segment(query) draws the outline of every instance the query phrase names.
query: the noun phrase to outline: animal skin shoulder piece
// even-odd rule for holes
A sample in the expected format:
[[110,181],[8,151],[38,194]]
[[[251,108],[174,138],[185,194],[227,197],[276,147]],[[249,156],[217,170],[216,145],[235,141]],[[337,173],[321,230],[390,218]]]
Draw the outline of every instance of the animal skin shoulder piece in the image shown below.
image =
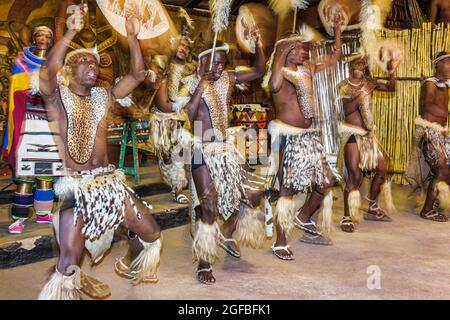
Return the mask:
[[67,126],[68,146],[69,156],[78,163],[85,163],[90,159],[94,145],[98,126],[101,120],[104,116],[106,112],[108,101],[108,93],[106,89],[101,87],[92,87],[90,95],[85,97],[79,96],[74,93],[66,86],[60,86],[61,99],[67,114],[68,122]]

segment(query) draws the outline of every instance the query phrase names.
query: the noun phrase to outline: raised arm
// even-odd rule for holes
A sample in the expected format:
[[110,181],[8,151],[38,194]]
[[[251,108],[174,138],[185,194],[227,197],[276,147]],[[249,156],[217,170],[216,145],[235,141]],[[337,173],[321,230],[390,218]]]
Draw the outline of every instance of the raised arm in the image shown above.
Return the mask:
[[389,82],[387,83],[375,82],[375,86],[374,90],[390,92],[392,92],[396,91],[396,68],[398,65],[399,61],[394,62],[392,60],[388,62],[388,64]]
[[40,80],[39,87],[42,94],[47,96],[53,93],[57,86],[57,75],[59,71],[63,66],[65,56],[68,48],[67,43],[71,41],[84,26],[84,13],[88,11],[87,4],[84,5],[72,6],[68,8],[74,13],[67,19],[68,23],[68,30],[64,36],[55,44],[49,53],[46,62],[40,70]]
[[250,82],[260,78],[264,76],[265,70],[265,55],[263,49],[259,32],[255,33],[256,40],[256,44],[255,61],[254,65],[251,70],[247,71],[241,71],[236,73],[236,79],[239,83]]
[[335,66],[342,57],[342,25],[344,20],[341,13],[337,13],[335,16],[334,23],[335,46],[335,49],[332,55],[327,57],[324,62],[316,65],[314,71],[319,72],[327,68]]
[[269,88],[271,93],[277,93],[281,88],[283,81],[283,77],[281,73],[282,69],[285,65],[287,56],[291,50],[295,48],[295,43],[281,42],[276,46],[274,59],[272,67],[272,74],[269,81]]
[[113,87],[112,92],[115,98],[119,99],[125,97],[129,94],[143,81],[144,81],[146,72],[145,71],[142,53],[137,38],[137,36],[140,30],[140,22],[133,16],[127,17],[125,25],[127,33],[127,37],[130,50],[131,62],[131,66],[129,74],[125,76]]

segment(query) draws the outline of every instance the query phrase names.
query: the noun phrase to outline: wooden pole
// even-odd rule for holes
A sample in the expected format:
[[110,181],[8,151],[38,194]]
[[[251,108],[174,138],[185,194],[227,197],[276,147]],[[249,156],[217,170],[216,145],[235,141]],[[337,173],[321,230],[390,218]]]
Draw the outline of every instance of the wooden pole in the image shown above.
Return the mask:
[[294,9],[294,13],[293,24],[292,33],[295,33],[296,24],[297,12],[297,8]]
[[212,50],[210,58],[209,71],[211,71],[212,67],[213,61],[216,45],[218,32],[215,32],[214,37]]

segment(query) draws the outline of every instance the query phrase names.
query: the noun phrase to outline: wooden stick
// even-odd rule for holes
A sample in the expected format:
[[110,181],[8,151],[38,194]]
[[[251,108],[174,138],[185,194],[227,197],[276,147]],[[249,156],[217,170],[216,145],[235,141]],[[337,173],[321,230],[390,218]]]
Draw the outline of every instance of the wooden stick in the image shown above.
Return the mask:
[[216,32],[215,31],[214,37],[212,50],[211,54],[209,67],[209,71],[213,70],[212,69],[213,60],[216,46],[217,38],[218,33]]
[[297,8],[294,9],[294,13],[293,24],[292,33],[295,33],[296,24],[297,12]]

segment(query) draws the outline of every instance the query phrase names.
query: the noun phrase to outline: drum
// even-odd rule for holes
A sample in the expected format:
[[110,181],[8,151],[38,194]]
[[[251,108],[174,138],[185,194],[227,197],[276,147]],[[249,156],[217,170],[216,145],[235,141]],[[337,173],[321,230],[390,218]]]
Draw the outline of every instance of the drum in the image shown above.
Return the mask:
[[246,158],[249,164],[261,164],[267,162],[268,142],[267,131],[267,127],[269,119],[269,108],[261,105],[262,104],[234,104],[232,111],[232,117],[231,124],[234,126],[243,126],[245,129],[246,149]]

